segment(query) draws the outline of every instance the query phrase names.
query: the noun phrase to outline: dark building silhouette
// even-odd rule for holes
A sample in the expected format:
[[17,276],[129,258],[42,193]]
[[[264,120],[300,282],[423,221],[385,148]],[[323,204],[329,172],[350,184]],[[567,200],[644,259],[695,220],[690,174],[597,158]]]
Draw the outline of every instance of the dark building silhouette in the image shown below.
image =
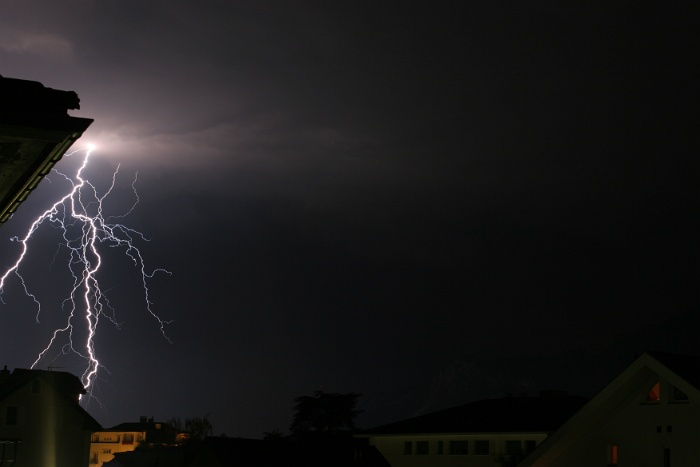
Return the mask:
[[79,379],[70,373],[39,370],[15,369],[12,373],[5,367],[0,373],[0,465],[13,465],[31,467],[54,467],[87,466],[90,447],[90,437],[92,432],[100,428],[99,423],[88,414],[79,404],[79,397],[86,392]]
[[39,82],[8,78],[0,76],[0,224],[4,223],[35,188],[41,180],[62,157],[67,150],[83,133],[94,120],[69,116],[68,110],[79,109],[79,98],[75,92],[57,90],[45,87]]
[[558,391],[543,391],[538,397],[518,396],[481,400],[362,431],[356,436],[369,439],[370,445],[376,447],[391,466],[427,466],[437,465],[490,466],[515,465],[551,435],[588,401],[586,397],[569,395]]
[[693,467],[700,464],[700,357],[662,352],[650,351],[639,356],[522,463],[522,467],[581,467],[594,465],[652,467],[658,466]]

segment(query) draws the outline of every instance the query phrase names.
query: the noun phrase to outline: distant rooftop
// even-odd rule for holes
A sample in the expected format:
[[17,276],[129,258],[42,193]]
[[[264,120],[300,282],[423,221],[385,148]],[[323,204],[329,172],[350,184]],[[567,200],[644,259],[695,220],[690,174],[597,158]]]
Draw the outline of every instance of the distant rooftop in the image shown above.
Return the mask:
[[506,397],[495,399],[486,399],[404,420],[363,431],[363,435],[400,434],[457,433],[540,432],[553,432],[558,428],[587,402],[588,398],[581,396],[572,396],[557,392],[544,392],[538,397]]

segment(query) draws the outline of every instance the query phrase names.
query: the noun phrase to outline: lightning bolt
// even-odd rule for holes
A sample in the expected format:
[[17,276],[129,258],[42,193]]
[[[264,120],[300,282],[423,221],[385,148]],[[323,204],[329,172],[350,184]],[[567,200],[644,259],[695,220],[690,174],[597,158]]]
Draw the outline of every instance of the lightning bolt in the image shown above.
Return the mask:
[[[170,322],[162,319],[153,311],[148,286],[149,282],[158,272],[170,275],[169,271],[159,268],[148,271],[141,252],[136,245],[138,240],[149,241],[142,233],[116,221],[128,216],[140,201],[136,188],[137,176],[132,180],[131,187],[135,200],[125,214],[105,217],[102,205],[116,187],[119,165],[113,173],[110,185],[103,194],[99,193],[95,185],[83,176],[93,150],[91,146],[68,153],[66,158],[83,152],[82,163],[74,176],[69,176],[54,169],[55,173],[64,178],[72,189],[32,221],[23,238],[15,236],[10,239],[21,244],[19,256],[0,278],[0,301],[10,278],[18,280],[25,294],[32,299],[36,307],[35,319],[38,324],[42,311],[40,300],[31,291],[20,269],[29,251],[33,235],[43,225],[48,224],[60,230],[62,237],[61,245],[68,250],[68,270],[72,278],[72,288],[62,303],[68,314],[64,324],[53,331],[47,345],[38,355],[31,368],[48,359],[58,349],[53,361],[62,355],[75,354],[85,362],[85,369],[80,379],[90,395],[99,369],[105,367],[100,364],[95,348],[96,333],[102,320],[106,320],[119,328],[119,323],[99,280],[99,273],[105,268],[102,251],[106,248],[121,248],[139,271],[144,292],[145,308],[158,325],[164,338],[170,342],[165,329]],[[74,331],[79,330],[87,336],[79,344],[74,337]]]

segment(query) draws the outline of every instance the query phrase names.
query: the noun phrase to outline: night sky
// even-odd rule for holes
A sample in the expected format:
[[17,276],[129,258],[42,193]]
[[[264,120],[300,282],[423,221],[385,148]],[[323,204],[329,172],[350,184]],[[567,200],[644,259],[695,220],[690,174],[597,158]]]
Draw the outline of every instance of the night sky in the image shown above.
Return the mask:
[[[119,215],[134,201],[130,186],[135,174],[140,203],[124,223],[142,231],[152,241],[140,243],[148,267],[171,270],[150,280],[151,309],[170,323],[167,341],[146,309],[138,272],[120,250],[110,249],[102,278],[121,325],[101,327],[96,346],[105,366],[87,410],[106,427],[147,415],[160,419],[209,415],[217,435],[261,437],[265,431],[288,430],[295,398],[318,390],[361,393],[359,425],[364,428],[479,398],[556,388],[590,397],[646,349],[699,354],[699,203],[698,8],[695,2],[456,1],[452,2],[278,2],[105,0],[52,2],[6,1],[0,5],[0,74],[79,93],[82,108],[70,114],[96,120],[77,145],[96,144],[88,172],[95,183],[107,184],[119,163],[118,188],[108,207]],[[0,365],[29,368],[59,317],[70,279],[61,267],[55,229],[49,227],[37,237],[36,253],[27,259],[33,290],[42,301],[41,325],[34,322],[35,307],[15,282],[6,288],[0,308]],[[6,267],[17,258],[19,244],[10,241],[66,187],[52,174],[0,231],[0,266]],[[66,356],[51,365],[81,375],[81,361]],[[56,168],[69,173],[78,160],[64,157]]]

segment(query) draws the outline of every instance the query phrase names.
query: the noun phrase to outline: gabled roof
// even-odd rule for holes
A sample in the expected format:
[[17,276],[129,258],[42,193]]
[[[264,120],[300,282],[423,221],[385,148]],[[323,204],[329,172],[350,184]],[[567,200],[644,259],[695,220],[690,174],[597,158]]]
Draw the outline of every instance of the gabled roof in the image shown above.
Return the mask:
[[86,391],[80,380],[75,376],[66,372],[26,369],[17,368],[12,373],[5,383],[0,385],[0,398],[27,384],[32,380],[36,378],[40,378],[53,386],[59,393],[76,397],[86,393]]
[[[151,421],[147,422],[127,422],[116,425],[110,428],[103,429],[102,431],[109,432],[143,432],[162,429],[176,431],[172,426],[167,423],[163,422],[156,422]],[[160,428],[156,426],[160,424]]]
[[598,429],[628,398],[631,392],[636,391],[644,396],[650,387],[642,386],[662,378],[682,390],[700,392],[700,357],[652,351],[644,353],[636,359],[572,417],[518,466],[549,465],[579,439],[583,433]]
[[559,393],[544,393],[537,397],[508,397],[482,400],[397,422],[363,431],[360,435],[418,434],[445,433],[553,432],[589,400],[582,396],[572,396]]
[[58,395],[65,401],[67,405],[72,407],[83,415],[86,429],[93,430],[100,429],[100,424],[88,413],[79,405],[79,396],[87,392],[78,377],[66,372],[26,369],[16,369],[10,374],[6,366],[0,373],[0,402],[14,393],[19,389],[31,383],[33,380],[38,379],[51,386]]
[[150,421],[146,422],[125,422],[108,429],[102,429],[101,432],[142,433],[146,433],[146,442],[153,444],[171,444],[175,443],[177,435],[177,430],[169,424],[164,422],[157,422]]
[[671,371],[691,385],[696,389],[700,390],[700,357],[694,356],[654,351],[648,351],[647,354],[652,357]]

